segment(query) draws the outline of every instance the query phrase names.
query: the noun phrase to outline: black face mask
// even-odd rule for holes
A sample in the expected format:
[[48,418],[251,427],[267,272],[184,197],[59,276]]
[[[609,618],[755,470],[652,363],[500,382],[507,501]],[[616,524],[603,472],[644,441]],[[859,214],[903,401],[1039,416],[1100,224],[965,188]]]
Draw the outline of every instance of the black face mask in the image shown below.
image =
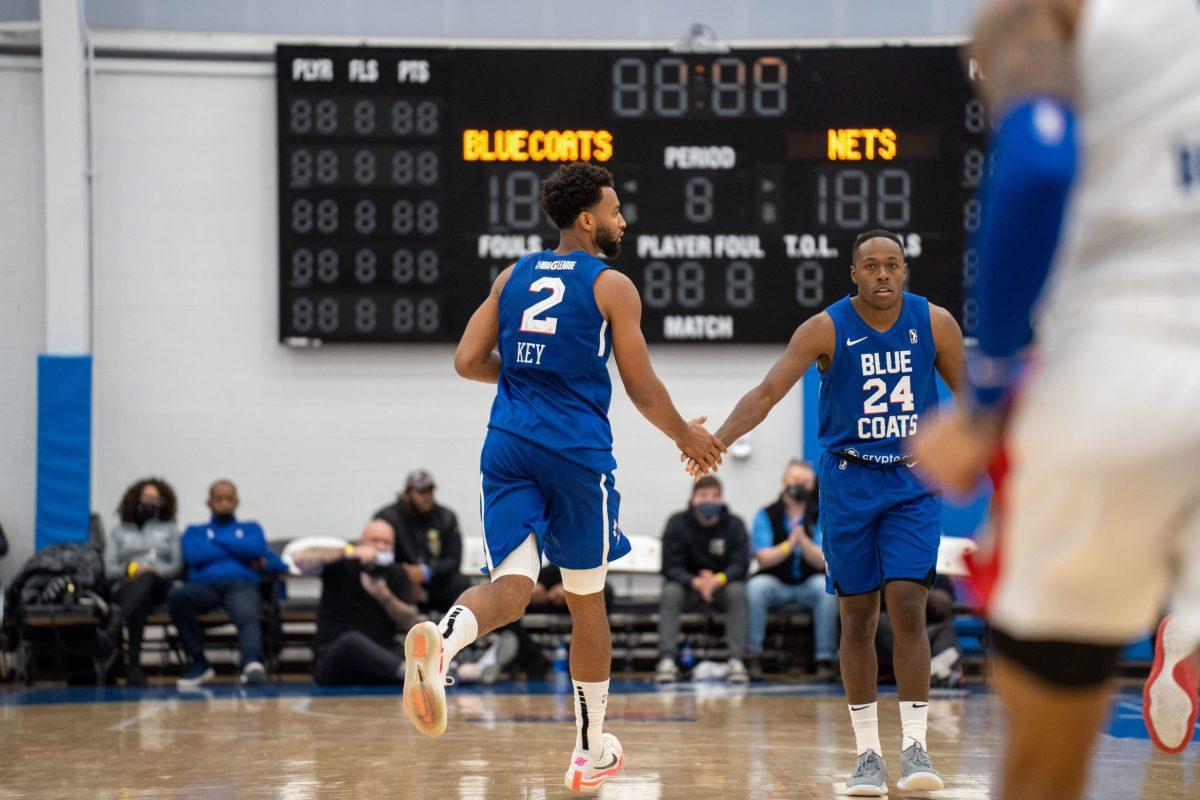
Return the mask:
[[153,519],[157,518],[159,511],[159,505],[140,502],[135,505],[134,517],[138,525],[140,526]]
[[787,497],[796,502],[806,502],[811,498],[812,492],[807,486],[801,485],[790,485],[784,490]]
[[213,518],[218,525],[227,525],[233,523],[234,519],[234,515],[232,513],[226,514],[218,514],[214,513]]

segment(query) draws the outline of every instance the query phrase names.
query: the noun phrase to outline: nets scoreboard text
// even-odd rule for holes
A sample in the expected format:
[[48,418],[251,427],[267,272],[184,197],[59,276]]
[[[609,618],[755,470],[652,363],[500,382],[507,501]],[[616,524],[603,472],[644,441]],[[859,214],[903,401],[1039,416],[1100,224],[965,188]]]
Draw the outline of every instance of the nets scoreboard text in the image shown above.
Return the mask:
[[985,114],[952,47],[736,49],[721,53],[580,49],[401,49],[280,46],[277,52],[281,342],[455,342],[499,271],[526,253],[557,245],[557,233],[538,208],[539,183],[565,161],[589,160],[611,169],[628,227],[617,266],[638,285],[644,305],[643,330],[651,342],[784,343],[798,324],[849,291],[850,246],[856,234],[877,226],[898,232],[907,245],[911,289],[954,312],[969,331],[975,318],[962,290],[973,278],[975,255],[966,245],[981,216],[975,193],[984,173]]

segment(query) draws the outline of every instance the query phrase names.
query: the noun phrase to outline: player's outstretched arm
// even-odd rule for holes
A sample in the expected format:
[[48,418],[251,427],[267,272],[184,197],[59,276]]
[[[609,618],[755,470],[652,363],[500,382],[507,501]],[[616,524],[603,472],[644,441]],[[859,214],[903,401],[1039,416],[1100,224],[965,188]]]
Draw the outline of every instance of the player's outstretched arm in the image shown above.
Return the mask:
[[621,378],[628,395],[641,414],[674,442],[680,451],[700,465],[703,472],[715,470],[726,447],[701,426],[704,418],[686,423],[674,405],[665,387],[655,373],[651,364],[646,343],[641,330],[641,302],[636,288],[628,277],[613,270],[605,270],[598,277],[595,286],[595,295],[599,308],[608,321],[612,337],[613,351]]
[[512,272],[513,266],[508,266],[496,279],[488,296],[470,318],[456,350],[454,363],[456,372],[463,378],[494,384],[498,382],[501,366],[501,359],[496,349],[499,331],[499,297]]
[[817,359],[832,359],[835,346],[835,327],[829,315],[823,312],[801,324],[794,333],[785,352],[770,369],[763,381],[743,396],[715,435],[723,442],[732,443],[762,422],[770,411],[790,390]]

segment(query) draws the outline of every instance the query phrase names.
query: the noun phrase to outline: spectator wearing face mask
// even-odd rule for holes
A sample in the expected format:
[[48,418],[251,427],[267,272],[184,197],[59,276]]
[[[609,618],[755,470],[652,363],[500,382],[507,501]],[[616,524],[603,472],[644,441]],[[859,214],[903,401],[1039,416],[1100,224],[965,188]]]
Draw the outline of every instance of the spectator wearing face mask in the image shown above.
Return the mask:
[[727,680],[732,683],[745,683],[750,678],[741,657],[746,648],[747,600],[745,581],[748,567],[748,539],[743,520],[730,513],[724,503],[721,483],[716,477],[704,476],[693,484],[689,508],[669,518],[663,537],[663,593],[660,606],[659,639],[659,660],[654,678],[661,683],[678,680],[679,672],[675,662],[680,629],[680,617],[684,611],[707,607],[725,611],[725,632],[730,658],[727,665]]
[[112,602],[120,608],[128,642],[126,680],[129,686],[146,686],[146,680],[139,663],[146,618],[153,607],[164,601],[172,581],[180,575],[182,568],[181,537],[176,521],[177,503],[174,489],[162,478],[144,478],[133,483],[125,491],[117,511],[120,522],[107,537],[104,552],[105,576],[113,586]]
[[412,472],[406,478],[404,490],[394,503],[377,510],[373,516],[390,524],[395,532],[395,559],[405,570],[411,583],[415,587],[419,608],[425,612],[447,611],[460,594],[470,587],[470,580],[460,573],[462,557],[462,539],[456,515],[451,509],[438,503],[435,496],[436,484],[429,471],[419,469]]
[[417,609],[413,604],[412,586],[403,567],[394,561],[395,538],[392,526],[380,520],[371,520],[364,527],[356,544],[338,548],[313,548],[293,553],[294,564],[303,574],[321,576],[322,590],[317,616],[317,631],[313,646],[315,659],[313,674],[315,682],[322,685],[400,684],[404,680],[403,662],[395,643],[397,628],[406,630],[417,622]]
[[749,627],[747,662],[751,676],[761,676],[761,659],[768,614],[771,609],[787,605],[799,605],[810,609],[813,620],[817,674],[822,677],[830,677],[837,652],[838,622],[839,611],[836,597],[827,593],[825,583],[825,562],[821,548],[821,531],[818,522],[818,501],[815,471],[809,462],[795,458],[787,465],[782,480],[782,490],[776,501],[758,512],[752,525],[751,546],[759,571],[748,581]]
[[197,616],[222,606],[236,627],[242,667],[240,682],[244,684],[260,684],[266,679],[260,618],[259,570],[270,564],[270,554],[262,528],[257,522],[236,519],[235,512],[239,504],[237,489],[230,480],[219,480],[211,484],[207,504],[213,515],[208,523],[189,526],[182,537],[182,551],[188,572],[187,583],[173,587],[167,595],[167,605],[189,663],[177,684],[180,689],[193,689],[216,675],[203,652],[203,630]]

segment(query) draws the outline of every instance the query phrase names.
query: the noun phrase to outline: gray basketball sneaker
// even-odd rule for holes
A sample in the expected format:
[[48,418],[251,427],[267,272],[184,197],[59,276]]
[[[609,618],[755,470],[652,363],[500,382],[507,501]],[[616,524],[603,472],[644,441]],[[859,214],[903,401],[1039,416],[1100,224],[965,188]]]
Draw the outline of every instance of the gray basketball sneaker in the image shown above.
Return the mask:
[[923,791],[937,791],[944,789],[944,783],[938,772],[932,768],[931,762],[928,754],[919,743],[915,742],[900,754],[901,776],[897,785],[900,790]]
[[869,750],[858,756],[855,770],[846,782],[846,793],[851,796],[868,796],[879,797],[886,796],[888,792],[886,781],[888,774],[886,766],[881,756],[873,750]]

